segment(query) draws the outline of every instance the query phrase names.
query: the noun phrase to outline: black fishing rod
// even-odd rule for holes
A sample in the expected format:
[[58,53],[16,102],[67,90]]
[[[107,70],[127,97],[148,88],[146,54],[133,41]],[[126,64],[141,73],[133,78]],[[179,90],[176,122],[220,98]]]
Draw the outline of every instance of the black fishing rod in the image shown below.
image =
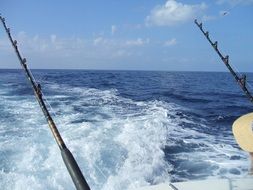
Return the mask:
[[216,41],[213,43],[209,36],[209,32],[208,31],[204,31],[203,28],[202,23],[198,23],[197,19],[195,19],[195,23],[199,28],[211,45],[214,49],[215,51],[219,56],[228,69],[235,79],[243,91],[252,103],[253,103],[253,97],[248,89],[246,85],[247,83],[246,79],[246,75],[238,76],[238,75],[233,69],[230,65],[229,62],[229,57],[227,54],[225,57],[223,56],[218,48],[218,42]]
[[64,142],[51,116],[47,108],[43,98],[43,94],[41,89],[41,85],[37,83],[36,82],[31,72],[27,66],[26,61],[26,59],[22,57],[18,49],[17,42],[17,41],[13,39],[10,32],[10,28],[7,27],[5,22],[5,18],[3,18],[0,14],[0,20],[1,20],[5,30],[12,45],[14,49],[22,67],[25,72],[27,78],[30,82],[32,86],[35,96],[46,119],[56,142],[60,149],[62,157],[63,160],[74,183],[77,190],[90,190],[89,186],[84,177],[77,163],[72,154],[67,147]]

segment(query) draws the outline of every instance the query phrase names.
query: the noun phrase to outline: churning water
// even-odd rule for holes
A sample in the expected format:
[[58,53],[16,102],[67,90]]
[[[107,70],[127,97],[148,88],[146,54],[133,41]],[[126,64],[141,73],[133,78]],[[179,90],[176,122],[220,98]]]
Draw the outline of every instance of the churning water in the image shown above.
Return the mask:
[[[167,181],[185,181],[194,179],[246,177],[250,163],[248,155],[239,149],[232,135],[231,128],[233,121],[241,115],[252,111],[250,104],[228,73],[170,72],[118,71],[92,71],[34,70],[34,75],[38,82],[42,85],[42,89],[52,107],[50,111],[67,145],[72,152],[92,189],[97,190],[114,190],[131,189]],[[59,151],[31,89],[21,70],[0,70],[0,190],[11,189],[15,190],[74,189],[71,179],[64,165]]]

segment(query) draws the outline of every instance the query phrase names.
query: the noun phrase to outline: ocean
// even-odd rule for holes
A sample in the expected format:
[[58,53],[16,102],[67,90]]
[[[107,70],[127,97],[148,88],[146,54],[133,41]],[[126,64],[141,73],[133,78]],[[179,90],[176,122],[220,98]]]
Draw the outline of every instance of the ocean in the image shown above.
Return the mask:
[[[249,175],[250,160],[247,153],[242,151],[236,143],[233,137],[231,128],[233,121],[243,114],[252,112],[252,106],[232,77],[229,73],[207,72],[173,72],[151,71],[103,71],[81,70],[32,70],[35,78],[40,83],[50,111],[67,145],[72,152],[92,189],[97,190],[113,190],[134,189],[138,187],[147,186],[164,182],[176,182],[192,180],[227,178],[243,178]],[[59,150],[54,140],[28,82],[22,70],[5,70],[1,69],[0,75],[0,190],[61,190],[65,189],[74,190],[74,186],[62,160]],[[253,74],[247,74],[249,83],[253,84]]]

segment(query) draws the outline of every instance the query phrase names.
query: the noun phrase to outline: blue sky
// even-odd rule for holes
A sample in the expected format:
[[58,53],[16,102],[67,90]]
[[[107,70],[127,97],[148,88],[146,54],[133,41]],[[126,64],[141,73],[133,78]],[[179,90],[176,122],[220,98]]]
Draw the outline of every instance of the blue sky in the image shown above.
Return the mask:
[[[115,0],[100,1],[96,0],[77,0],[73,1],[65,0],[45,0],[41,1],[27,0],[0,0],[0,13],[5,17],[14,37],[18,41],[22,54],[27,58],[30,68],[73,69],[99,69],[132,70],[166,70],[189,71],[226,71],[226,67],[224,66],[193,22],[195,18],[202,20],[205,29],[209,30],[211,39],[218,40],[222,53],[230,55],[231,64],[240,71],[253,71],[253,0],[160,0],[127,0],[123,1]],[[4,32],[1,26],[0,33],[0,68],[21,68]]]

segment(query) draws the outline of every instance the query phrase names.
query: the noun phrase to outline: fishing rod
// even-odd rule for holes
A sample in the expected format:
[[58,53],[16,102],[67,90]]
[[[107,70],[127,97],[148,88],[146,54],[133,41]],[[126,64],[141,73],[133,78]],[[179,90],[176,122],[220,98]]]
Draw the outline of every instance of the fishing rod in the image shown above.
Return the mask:
[[238,75],[233,69],[230,65],[229,62],[229,57],[227,54],[225,57],[223,56],[218,48],[218,43],[217,41],[213,42],[212,41],[209,36],[209,32],[203,30],[203,26],[202,23],[198,23],[197,19],[195,19],[195,23],[204,35],[214,49],[215,51],[219,56],[223,62],[235,79],[245,94],[252,103],[253,103],[253,97],[248,89],[246,85],[247,83],[246,79],[246,75],[238,76]]
[[0,13],[0,19],[17,56],[24,71],[28,80],[29,80],[33,89],[35,96],[44,115],[48,123],[49,127],[58,146],[61,152],[62,158],[65,164],[77,190],[90,190],[89,186],[84,177],[77,163],[72,154],[67,147],[62,138],[47,108],[43,98],[43,95],[40,84],[36,82],[32,74],[31,70],[28,68],[26,59],[22,57],[18,49],[17,42],[17,41],[13,39],[10,32],[10,28],[8,28],[5,22],[5,18],[3,18]]

